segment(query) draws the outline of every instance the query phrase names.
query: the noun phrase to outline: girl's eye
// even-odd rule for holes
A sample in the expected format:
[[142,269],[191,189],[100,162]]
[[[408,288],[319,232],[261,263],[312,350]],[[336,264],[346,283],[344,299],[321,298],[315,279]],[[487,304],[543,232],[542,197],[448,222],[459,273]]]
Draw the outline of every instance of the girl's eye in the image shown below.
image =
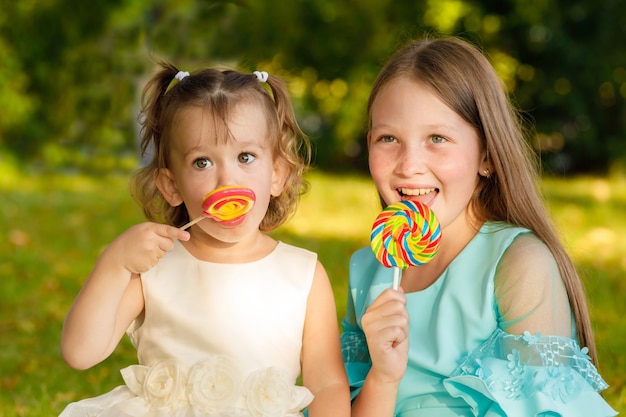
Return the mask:
[[445,137],[437,135],[432,135],[431,138],[432,143],[443,143],[447,141],[447,140]]
[[239,162],[245,164],[251,163],[251,162],[255,160],[256,157],[253,154],[245,152],[240,154],[239,153],[238,160]]
[[387,135],[383,135],[385,136],[381,136],[379,140],[381,142],[389,143],[396,142],[397,140],[395,137]]
[[209,159],[205,158],[199,158],[195,160],[194,159],[193,166],[196,168],[200,169],[204,169],[208,168],[212,166],[212,162]]

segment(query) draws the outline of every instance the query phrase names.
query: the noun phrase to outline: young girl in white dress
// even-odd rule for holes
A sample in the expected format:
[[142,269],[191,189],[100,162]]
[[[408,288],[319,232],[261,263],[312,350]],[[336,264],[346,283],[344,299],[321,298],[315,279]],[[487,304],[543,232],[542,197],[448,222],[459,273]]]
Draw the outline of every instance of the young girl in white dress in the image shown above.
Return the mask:
[[[284,81],[261,71],[250,74],[229,70],[205,69],[189,74],[164,61],[160,70],[147,84],[142,97],[142,152],[152,151],[152,161],[134,175],[130,188],[150,221],[130,227],[105,249],[70,309],[64,324],[61,344],[63,359],[74,369],[87,369],[109,357],[126,332],[137,350],[138,363],[121,370],[124,384],[105,394],[68,405],[61,417],[87,416],[241,416],[268,417],[299,416],[306,407],[310,416],[348,416],[350,412],[348,385],[342,361],[334,298],[326,272],[314,253],[274,240],[264,233],[277,227],[292,213],[307,184],[301,177],[310,160],[310,144],[297,124]],[[225,222],[203,217],[203,197],[215,189],[236,186],[251,189],[256,197],[253,207],[238,221]],[[198,216],[204,219],[184,230],[187,223]],[[295,385],[301,374],[303,386]]]

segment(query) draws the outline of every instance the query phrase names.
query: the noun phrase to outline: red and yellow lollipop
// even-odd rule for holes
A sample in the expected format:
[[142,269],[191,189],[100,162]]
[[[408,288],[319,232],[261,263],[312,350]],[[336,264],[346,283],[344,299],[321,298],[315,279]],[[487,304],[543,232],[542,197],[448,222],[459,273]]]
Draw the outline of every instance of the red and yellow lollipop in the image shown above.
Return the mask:
[[225,186],[216,189],[206,195],[203,199],[202,205],[203,211],[203,215],[194,219],[180,229],[186,229],[204,218],[212,218],[227,225],[232,226],[236,225],[242,222],[246,213],[250,211],[254,204],[256,199],[254,191],[250,188],[238,186]]
[[370,240],[372,249],[377,259],[386,267],[394,267],[394,288],[397,288],[399,277],[399,269],[405,269],[411,266],[422,265],[430,261],[437,253],[441,237],[441,230],[440,225],[434,213],[427,205],[417,202],[406,200],[391,204],[378,215],[373,225]]

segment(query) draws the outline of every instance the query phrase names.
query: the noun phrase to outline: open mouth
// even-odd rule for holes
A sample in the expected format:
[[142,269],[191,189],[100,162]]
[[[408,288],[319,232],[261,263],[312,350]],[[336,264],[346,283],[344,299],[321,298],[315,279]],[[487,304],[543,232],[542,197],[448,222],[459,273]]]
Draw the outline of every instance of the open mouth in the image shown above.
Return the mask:
[[434,192],[436,193],[439,192],[439,188],[424,188],[416,189],[404,188],[400,188],[396,190],[400,195],[402,197],[424,196],[430,194]]
[[440,189],[436,188],[400,188],[396,190],[400,196],[400,200],[409,200],[418,201],[422,203],[427,204],[431,203],[437,195]]

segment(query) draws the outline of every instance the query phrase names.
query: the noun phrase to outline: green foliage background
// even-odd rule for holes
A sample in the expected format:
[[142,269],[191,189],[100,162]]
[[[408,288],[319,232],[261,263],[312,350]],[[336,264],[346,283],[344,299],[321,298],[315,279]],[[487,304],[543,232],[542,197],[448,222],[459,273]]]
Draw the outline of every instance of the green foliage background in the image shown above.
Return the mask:
[[102,248],[128,226],[143,220],[126,189],[128,172],[137,165],[138,95],[157,57],[169,59],[189,72],[206,65],[226,65],[251,71],[259,68],[287,78],[300,121],[315,143],[317,169],[332,174],[313,173],[311,194],[304,199],[296,216],[276,233],[277,237],[318,252],[332,279],[340,318],[344,311],[348,257],[356,248],[366,245],[371,220],[377,210],[377,199],[369,181],[355,173],[364,171],[365,106],[373,79],[387,57],[406,40],[428,33],[458,34],[481,46],[490,57],[512,97],[535,128],[528,137],[543,159],[547,201],[586,282],[598,344],[602,373],[610,384],[605,396],[618,411],[626,412],[626,327],[624,303],[626,262],[626,175],[626,105],[626,2],[619,0],[353,0],[152,0],[0,0],[0,331],[0,416],[47,416],[57,414],[67,402],[106,391],[121,383],[118,370],[134,361],[135,352],[125,340],[110,359],[86,372],[71,371],[61,360],[58,347],[61,325],[68,308]]
[[278,3],[267,0],[92,0],[84,3],[73,0],[0,0],[0,123],[0,147],[30,161],[96,171],[108,170],[117,163],[106,156],[136,153],[137,95],[146,77],[153,71],[152,56],[170,59],[186,70],[218,63],[250,70],[261,68],[289,79],[303,126],[317,143],[317,165],[330,170],[364,169],[365,102],[375,74],[392,51],[407,40],[430,32],[460,35],[484,47],[518,105],[537,126],[529,139],[544,158],[546,169],[557,172],[606,172],[623,169],[626,158],[625,126],[626,68],[626,2],[615,0],[393,0],[292,0]]

